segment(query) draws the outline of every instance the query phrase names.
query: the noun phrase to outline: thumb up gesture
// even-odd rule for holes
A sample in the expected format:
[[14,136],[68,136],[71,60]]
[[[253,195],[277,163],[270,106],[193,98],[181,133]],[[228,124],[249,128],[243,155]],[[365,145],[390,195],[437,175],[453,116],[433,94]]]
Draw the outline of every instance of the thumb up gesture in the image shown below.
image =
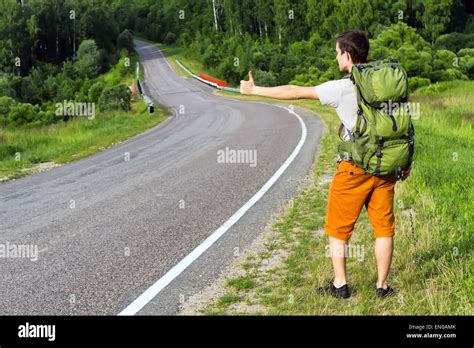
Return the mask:
[[250,70],[248,75],[249,79],[248,81],[242,80],[240,82],[240,93],[246,95],[252,95],[254,91],[255,85],[252,73]]

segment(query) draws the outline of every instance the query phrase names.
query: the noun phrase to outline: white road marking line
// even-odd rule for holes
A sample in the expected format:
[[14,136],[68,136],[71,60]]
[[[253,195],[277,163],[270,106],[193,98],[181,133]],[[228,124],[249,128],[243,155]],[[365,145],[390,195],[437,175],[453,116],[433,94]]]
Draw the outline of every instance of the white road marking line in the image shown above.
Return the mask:
[[122,311],[117,315],[133,315],[140,311],[147,304],[201,255],[239,220],[272,186],[279,178],[293,161],[299,153],[306,139],[307,133],[306,125],[300,116],[295,112],[288,108],[278,105],[263,103],[264,104],[279,107],[287,110],[297,118],[301,126],[302,132],[300,139],[293,151],[287,159],[282,165],[264,185],[257,193],[253,196],[236,212],[222,225],[216,230],[202,243],[150,287]]

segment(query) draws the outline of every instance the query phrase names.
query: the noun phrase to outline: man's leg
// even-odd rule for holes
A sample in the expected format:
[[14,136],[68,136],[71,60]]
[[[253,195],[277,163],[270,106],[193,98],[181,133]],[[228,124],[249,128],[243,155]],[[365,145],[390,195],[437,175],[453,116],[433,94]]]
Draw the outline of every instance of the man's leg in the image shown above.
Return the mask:
[[344,252],[348,241],[338,239],[333,237],[329,236],[329,243],[330,253],[332,261],[334,272],[334,281],[333,283],[336,288],[340,288],[342,286],[346,284],[346,260]]
[[340,287],[346,284],[345,253],[346,246],[351,236],[356,222],[367,198],[373,187],[373,179],[371,175],[356,167],[347,162],[342,161],[337,168],[336,173],[330,187],[328,195],[328,202],[326,214],[326,221],[324,229],[329,238],[329,243],[330,253],[334,270],[334,287]]
[[389,273],[390,268],[392,259],[393,251],[393,237],[380,237],[375,239],[375,253],[377,265],[377,280],[376,287],[379,288],[387,289],[387,285],[386,280]]
[[393,250],[394,245],[393,240],[395,225],[395,219],[393,209],[393,202],[395,187],[395,182],[381,178],[377,178],[375,188],[366,205],[367,211],[374,231],[375,241],[375,253],[377,265],[377,281],[376,285],[377,289],[388,289],[387,280],[392,260]]

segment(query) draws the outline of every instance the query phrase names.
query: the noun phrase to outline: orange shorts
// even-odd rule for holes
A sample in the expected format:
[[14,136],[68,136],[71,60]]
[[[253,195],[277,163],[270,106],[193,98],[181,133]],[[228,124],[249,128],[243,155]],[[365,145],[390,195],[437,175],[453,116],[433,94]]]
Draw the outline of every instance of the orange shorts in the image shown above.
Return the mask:
[[333,180],[329,190],[328,201],[326,216],[326,222],[324,227],[326,234],[335,238],[342,240],[349,240],[352,234],[354,226],[358,218],[362,208],[365,204],[374,232],[375,238],[382,237],[390,237],[394,235],[395,221],[393,209],[393,202],[396,179],[393,177],[377,177],[367,173],[353,165],[347,161],[340,161]]

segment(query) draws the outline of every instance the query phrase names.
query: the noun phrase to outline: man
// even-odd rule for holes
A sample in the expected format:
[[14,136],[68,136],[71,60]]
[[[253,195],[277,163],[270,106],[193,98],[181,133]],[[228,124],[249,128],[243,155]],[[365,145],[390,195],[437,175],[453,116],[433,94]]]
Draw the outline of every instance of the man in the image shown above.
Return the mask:
[[[377,264],[377,270],[376,295],[380,298],[393,295],[395,291],[388,286],[386,282],[391,263],[393,251],[393,239],[395,223],[393,209],[393,203],[395,180],[391,177],[377,177],[367,173],[349,162],[339,158],[338,167],[329,191],[325,225],[324,229],[329,238],[329,247],[334,270],[334,281],[325,286],[317,289],[319,293],[345,298],[350,297],[350,290],[346,282],[346,273],[345,252],[355,224],[363,206],[365,205],[376,237],[375,246],[375,253]],[[349,140],[348,129],[353,129],[356,123],[357,111],[357,102],[353,82],[348,78],[327,82],[315,87],[306,87],[291,85],[272,87],[264,87],[256,86],[251,72],[249,72],[249,81],[241,81],[240,88],[241,94],[269,97],[279,99],[319,99],[322,104],[334,107],[345,129],[344,142]],[[340,34],[336,40],[336,58],[341,72],[351,72],[355,64],[366,63],[369,49],[369,43],[366,37],[361,31],[352,30]],[[404,180],[409,174],[409,170],[402,175]]]

